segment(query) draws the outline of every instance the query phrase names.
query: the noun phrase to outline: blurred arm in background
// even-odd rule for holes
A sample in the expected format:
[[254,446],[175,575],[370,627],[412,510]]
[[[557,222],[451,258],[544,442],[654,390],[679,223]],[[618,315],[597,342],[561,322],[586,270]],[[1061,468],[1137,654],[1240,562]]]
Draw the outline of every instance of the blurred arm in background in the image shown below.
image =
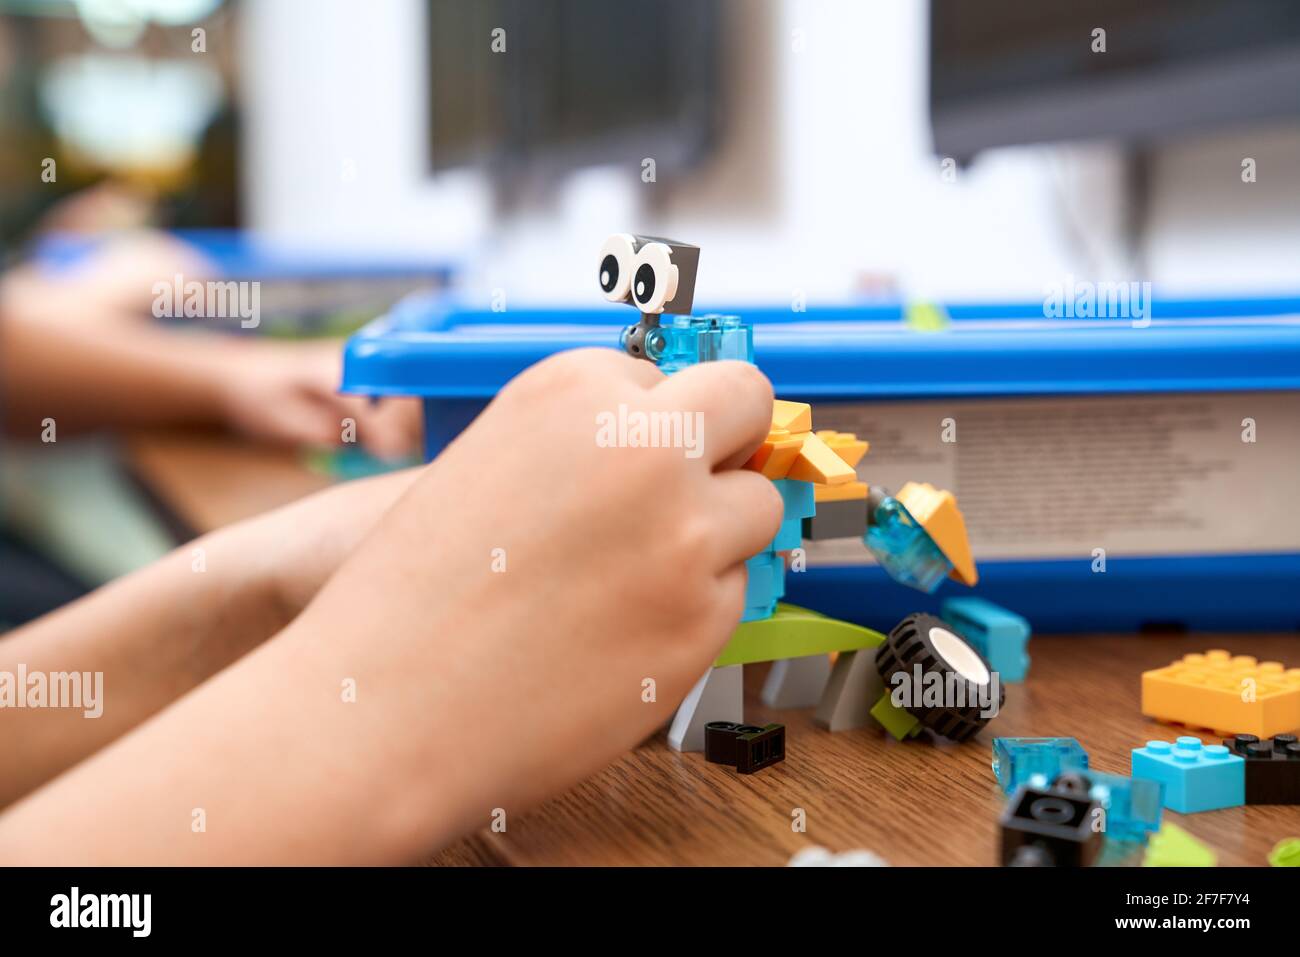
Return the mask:
[[415,450],[419,431],[418,406],[411,400],[390,400],[378,405],[337,394],[341,360],[337,342],[278,342],[164,328],[150,319],[154,283],[180,274],[192,279],[211,275],[200,258],[181,243],[156,234],[145,233],[110,244],[69,277],[51,277],[28,265],[0,277],[0,413],[5,431],[15,437],[38,439],[44,419],[53,418],[61,434],[99,428],[192,424],[221,425],[256,439],[283,443],[340,444],[343,418],[355,419],[358,440],[371,452],[392,459]]

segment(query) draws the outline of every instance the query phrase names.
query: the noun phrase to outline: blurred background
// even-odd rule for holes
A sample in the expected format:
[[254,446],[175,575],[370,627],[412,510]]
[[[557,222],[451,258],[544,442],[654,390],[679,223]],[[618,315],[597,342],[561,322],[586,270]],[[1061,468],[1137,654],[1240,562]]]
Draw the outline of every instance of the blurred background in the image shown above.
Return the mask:
[[[10,281],[0,314],[46,324],[80,313],[87,370],[118,362],[127,325],[95,343],[89,329],[126,302],[148,326],[150,284],[182,272],[260,282],[262,319],[255,329],[205,316],[195,324],[294,349],[230,354],[213,371],[225,404],[172,417],[135,412],[82,444],[8,441],[0,474],[0,569],[11,545],[22,562],[53,560],[66,585],[46,606],[148,561],[188,536],[255,513],[376,464],[322,439],[305,421],[323,409],[337,422],[338,339],[416,289],[448,289],[470,310],[535,305],[598,306],[593,255],[612,231],[671,236],[703,247],[696,311],[729,306],[860,303],[1041,303],[1047,289],[1074,281],[1152,282],[1158,297],[1294,297],[1300,293],[1300,4],[1290,0],[890,0],[667,0],[641,4],[571,0],[0,0],[0,254]],[[165,365],[198,343],[204,370],[217,350],[205,339],[153,341],[135,325],[136,367],[175,382]],[[151,398],[163,412],[185,399],[160,392]],[[197,422],[238,437],[195,436]],[[331,348],[308,355],[305,341],[325,337]],[[387,430],[390,460],[404,427]],[[285,412],[272,429],[263,419],[267,408]]]
[[[148,221],[170,228],[241,227],[280,245],[454,262],[471,301],[505,288],[513,299],[587,302],[592,245],[608,232],[629,229],[679,236],[704,246],[699,301],[787,300],[796,289],[815,300],[891,295],[1031,299],[1062,277],[1148,279],[1167,294],[1294,291],[1300,282],[1300,10],[1289,0],[1082,0],[858,3],[851,0],[673,0],[642,6],[586,0],[275,0],[0,0],[0,228],[12,256],[60,200],[91,184],[112,182],[124,191],[96,222],[142,215],[120,196],[148,200]],[[57,160],[57,182],[41,181],[44,158]],[[1241,180],[1244,160],[1254,160],[1255,183]],[[1105,29],[1103,53],[1091,32]]]

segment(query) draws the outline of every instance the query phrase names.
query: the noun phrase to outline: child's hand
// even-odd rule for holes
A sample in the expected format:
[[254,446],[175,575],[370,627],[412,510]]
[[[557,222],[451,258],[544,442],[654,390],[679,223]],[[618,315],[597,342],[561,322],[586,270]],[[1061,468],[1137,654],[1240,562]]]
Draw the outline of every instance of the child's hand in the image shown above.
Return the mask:
[[[769,430],[772,393],[766,380],[750,365],[720,362],[692,368],[667,379],[650,365],[606,349],[565,354],[534,367],[507,386],[480,418],[417,478],[291,626],[0,818],[0,859],[52,863],[407,862],[506,812],[508,828],[519,827],[517,814],[596,770],[659,727],[717,654],[740,617],[745,583],[743,561],[772,539],[781,517],[781,501],[770,481],[737,469]],[[704,429],[694,450],[599,445],[599,415],[634,426],[640,412],[700,414]],[[221,827],[195,839],[189,825],[196,806]],[[78,814],[88,793],[96,794],[96,815]]]
[[[350,635],[346,671],[401,732],[384,749],[423,772],[429,793],[445,792],[452,779],[465,789],[449,827],[487,823],[492,807],[519,809],[580,779],[637,743],[662,723],[719,652],[741,615],[746,576],[742,563],[772,539],[782,515],[782,501],[769,480],[737,469],[770,430],[771,386],[755,367],[731,361],[702,365],[667,379],[650,364],[600,349],[556,356],[526,372],[505,388],[487,411],[417,480],[294,627],[309,642],[326,631]],[[667,413],[704,426],[694,459],[682,448],[603,447],[598,442],[598,416],[619,416],[622,406],[630,423],[639,412]]]
[[341,445],[347,419],[360,445],[377,456],[393,460],[417,451],[422,433],[419,403],[413,398],[387,398],[379,402],[338,392],[341,369],[340,345],[337,341],[302,342],[242,341],[224,344],[223,352],[215,352],[213,373],[221,416],[230,427],[251,437],[284,444],[306,443],[334,447]]

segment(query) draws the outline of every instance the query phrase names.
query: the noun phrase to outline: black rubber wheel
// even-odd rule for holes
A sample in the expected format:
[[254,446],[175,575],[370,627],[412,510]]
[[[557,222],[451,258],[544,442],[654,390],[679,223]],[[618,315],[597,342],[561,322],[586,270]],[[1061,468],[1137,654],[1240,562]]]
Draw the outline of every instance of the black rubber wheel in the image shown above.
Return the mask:
[[[954,741],[965,741],[977,733],[993,717],[981,714],[991,678],[991,670],[987,661],[948,623],[933,615],[915,612],[898,623],[877,651],[876,666],[888,692],[896,687],[892,676],[901,672],[912,682],[918,664],[923,676],[936,672],[943,679],[942,705],[925,705],[921,693],[915,694],[906,710],[934,733]],[[999,681],[997,706],[999,710],[1005,698],[1005,691]]]

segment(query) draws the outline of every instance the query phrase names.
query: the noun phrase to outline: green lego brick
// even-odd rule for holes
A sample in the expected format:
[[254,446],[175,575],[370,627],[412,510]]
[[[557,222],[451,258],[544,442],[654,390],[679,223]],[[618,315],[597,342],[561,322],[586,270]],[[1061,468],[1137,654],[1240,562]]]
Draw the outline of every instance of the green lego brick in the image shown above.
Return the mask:
[[878,632],[792,605],[778,604],[775,613],[769,618],[740,624],[715,662],[715,667],[769,661],[877,647],[884,642],[884,636]]
[[1281,841],[1273,848],[1268,857],[1270,865],[1276,867],[1300,867],[1300,838],[1289,838]]
[[1166,821],[1158,833],[1151,837],[1142,866],[1147,867],[1216,867],[1217,857],[1211,849],[1178,826]]
[[923,302],[916,302],[907,306],[904,313],[904,321],[909,328],[921,332],[935,332],[945,330],[950,323],[950,319],[946,311],[940,306],[933,303]]
[[894,737],[899,740],[919,734],[921,729],[920,721],[908,711],[894,706],[890,700],[890,693],[887,689],[872,707],[870,711],[871,716]]

